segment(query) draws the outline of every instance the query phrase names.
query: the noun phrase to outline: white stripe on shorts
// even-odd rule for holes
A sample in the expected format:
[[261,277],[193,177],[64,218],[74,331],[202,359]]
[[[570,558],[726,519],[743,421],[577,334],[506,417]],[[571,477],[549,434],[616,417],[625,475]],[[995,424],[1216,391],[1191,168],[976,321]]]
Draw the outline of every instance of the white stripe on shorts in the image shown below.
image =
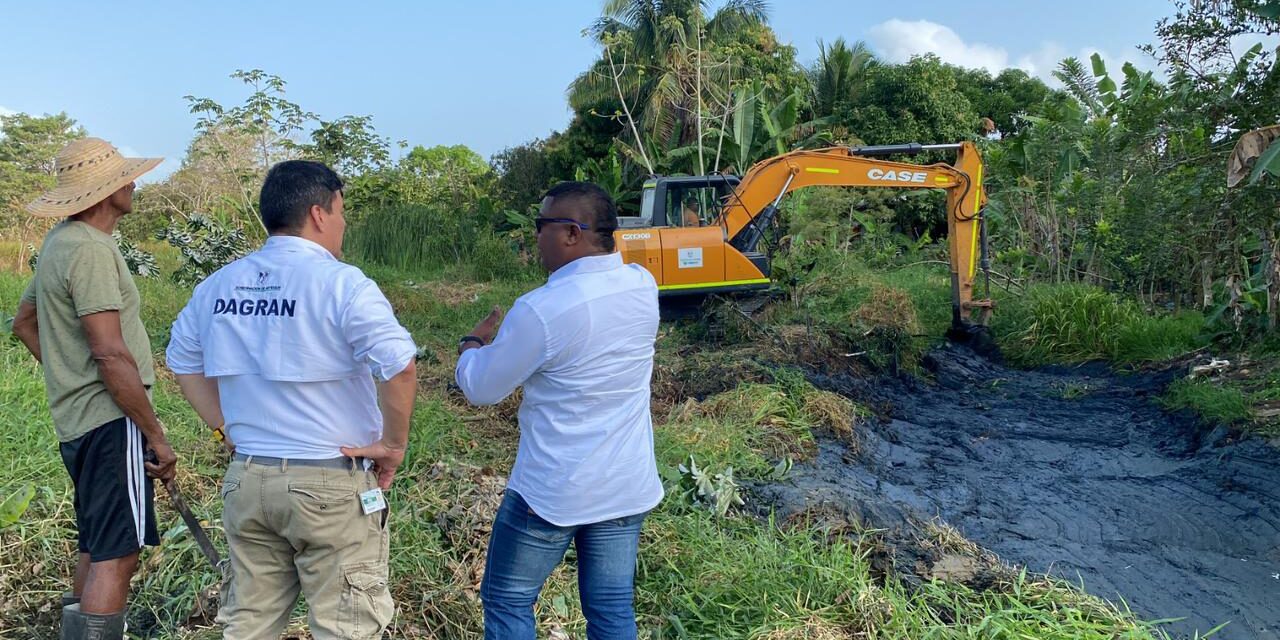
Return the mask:
[[143,466],[143,454],[141,435],[134,422],[126,417],[127,486],[139,549],[145,544],[145,524],[146,520],[145,499],[145,470]]

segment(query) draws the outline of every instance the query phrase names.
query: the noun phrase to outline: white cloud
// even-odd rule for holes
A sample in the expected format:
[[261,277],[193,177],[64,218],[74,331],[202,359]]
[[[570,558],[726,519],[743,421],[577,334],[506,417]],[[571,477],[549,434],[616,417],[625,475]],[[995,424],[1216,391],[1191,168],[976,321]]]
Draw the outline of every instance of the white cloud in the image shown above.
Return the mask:
[[12,115],[16,112],[0,104],[0,116]]
[[871,28],[868,33],[868,39],[881,56],[891,62],[904,62],[915,56],[932,52],[945,62],[973,68],[983,68],[995,73],[1010,66],[1008,52],[1003,48],[983,43],[966,43],[949,27],[925,20],[911,21],[892,19]]
[[915,56],[932,53],[945,62],[965,67],[986,69],[994,75],[1007,68],[1016,68],[1038,77],[1055,87],[1062,86],[1052,75],[1062,59],[1071,56],[1077,57],[1084,63],[1087,70],[1091,71],[1090,56],[1097,51],[1113,76],[1119,78],[1121,67],[1126,60],[1132,62],[1141,70],[1155,69],[1152,61],[1136,52],[1126,58],[1091,46],[1072,51],[1056,42],[1044,41],[1035,50],[1015,57],[1004,47],[980,42],[965,42],[952,28],[926,20],[908,21],[893,19],[870,28],[867,39],[881,57],[891,62],[904,62]]

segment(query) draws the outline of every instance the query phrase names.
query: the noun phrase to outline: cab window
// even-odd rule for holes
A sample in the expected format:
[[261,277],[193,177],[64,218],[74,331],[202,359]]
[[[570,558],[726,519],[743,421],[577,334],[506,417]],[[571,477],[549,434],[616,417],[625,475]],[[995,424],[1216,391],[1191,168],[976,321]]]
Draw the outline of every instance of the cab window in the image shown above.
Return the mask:
[[667,225],[677,227],[700,227],[716,224],[719,214],[719,203],[716,187],[681,187],[669,186],[666,192]]

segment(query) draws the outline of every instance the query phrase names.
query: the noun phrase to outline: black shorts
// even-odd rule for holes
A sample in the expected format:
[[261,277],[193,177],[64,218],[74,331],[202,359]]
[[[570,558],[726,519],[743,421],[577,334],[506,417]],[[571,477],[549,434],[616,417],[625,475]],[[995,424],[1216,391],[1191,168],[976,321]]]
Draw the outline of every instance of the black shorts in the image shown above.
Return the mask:
[[75,493],[74,504],[78,534],[78,548],[81,553],[88,553],[93,563],[127,556],[139,551],[143,545],[154,546],[159,544],[153,501],[153,482],[146,475],[143,463],[146,440],[141,432],[129,418],[121,418],[107,423],[72,441],[61,444],[61,456],[73,482]]

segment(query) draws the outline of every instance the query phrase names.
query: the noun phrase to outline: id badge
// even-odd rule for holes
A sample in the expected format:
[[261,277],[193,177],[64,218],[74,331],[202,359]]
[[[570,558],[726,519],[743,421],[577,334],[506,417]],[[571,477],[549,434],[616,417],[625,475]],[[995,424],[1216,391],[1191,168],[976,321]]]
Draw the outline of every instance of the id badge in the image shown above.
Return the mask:
[[364,492],[360,494],[360,499],[364,515],[368,515],[386,509],[387,505],[382,490],[376,487],[375,488]]

